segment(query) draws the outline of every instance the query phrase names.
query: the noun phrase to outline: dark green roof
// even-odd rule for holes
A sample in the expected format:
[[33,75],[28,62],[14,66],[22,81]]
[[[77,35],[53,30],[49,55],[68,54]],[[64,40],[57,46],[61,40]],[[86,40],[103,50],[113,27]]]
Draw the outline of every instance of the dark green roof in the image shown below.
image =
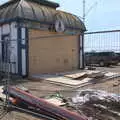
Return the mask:
[[[60,18],[64,23],[66,28],[77,29],[84,31],[86,30],[84,25],[82,21],[76,16],[72,14],[57,10],[54,8],[48,5],[45,5],[48,4],[48,3],[52,5],[55,4],[56,6],[56,3],[46,1],[48,2],[45,3],[45,1],[46,0],[14,0],[14,1],[12,0],[0,6],[0,21],[3,21],[7,19],[16,18],[22,18],[24,19],[38,21],[42,23],[53,24],[54,24],[56,18]],[[39,5],[38,3],[37,1],[39,1]]]

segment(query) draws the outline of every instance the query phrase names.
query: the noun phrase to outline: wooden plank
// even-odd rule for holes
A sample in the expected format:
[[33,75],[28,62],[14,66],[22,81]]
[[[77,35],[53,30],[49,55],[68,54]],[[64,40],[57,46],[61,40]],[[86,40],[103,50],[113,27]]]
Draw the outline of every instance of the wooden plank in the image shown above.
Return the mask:
[[82,78],[87,76],[86,72],[81,72],[83,73],[76,73],[64,75],[64,77],[72,78],[73,79],[77,79]]
[[65,85],[71,86],[75,87],[73,86],[77,86],[88,83],[89,82],[93,79],[91,78],[85,78],[79,81],[80,80],[75,80],[68,78],[60,76],[48,76],[50,77],[46,76],[47,77],[43,76],[33,76],[30,78],[35,79],[39,79],[48,81],[52,83],[57,83]]
[[73,85],[74,86],[82,84],[90,81],[91,80],[93,79],[89,78],[86,78],[80,81],[76,80],[69,79],[64,77],[55,77],[51,78],[44,78],[44,80],[55,82],[57,82],[69,85]]
[[66,104],[64,103],[60,100],[56,98],[51,98],[49,99],[45,99],[46,101],[53,104],[57,106],[62,106]]

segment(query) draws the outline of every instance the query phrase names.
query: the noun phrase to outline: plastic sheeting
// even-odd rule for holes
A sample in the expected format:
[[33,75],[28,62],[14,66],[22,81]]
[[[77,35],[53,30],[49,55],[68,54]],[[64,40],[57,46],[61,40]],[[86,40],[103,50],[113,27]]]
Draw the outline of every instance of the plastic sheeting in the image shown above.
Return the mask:
[[116,103],[120,102],[120,96],[116,95],[117,94],[109,93],[104,91],[98,90],[86,89],[88,90],[83,90],[78,93],[77,94],[76,96],[72,98],[72,102],[75,104],[84,104],[88,102],[96,103],[97,102],[102,101],[108,103],[112,102],[116,102]]

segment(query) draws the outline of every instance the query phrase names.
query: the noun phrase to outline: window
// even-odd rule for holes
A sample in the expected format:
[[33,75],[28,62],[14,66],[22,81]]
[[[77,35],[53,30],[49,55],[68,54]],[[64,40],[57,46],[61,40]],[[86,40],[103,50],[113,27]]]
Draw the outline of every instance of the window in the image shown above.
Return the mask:
[[9,34],[7,35],[3,35],[2,38],[2,61],[7,63],[9,59],[9,52],[8,54],[9,50],[8,52],[9,48],[9,41],[10,43],[9,38]]

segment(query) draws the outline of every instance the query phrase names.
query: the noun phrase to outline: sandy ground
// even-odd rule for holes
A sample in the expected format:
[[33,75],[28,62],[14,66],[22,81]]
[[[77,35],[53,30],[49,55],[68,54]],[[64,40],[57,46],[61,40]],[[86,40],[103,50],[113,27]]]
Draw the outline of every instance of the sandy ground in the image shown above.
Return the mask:
[[115,72],[120,73],[120,64],[119,64],[115,66],[103,67],[95,67],[94,65],[92,66],[86,66],[86,68],[91,67],[95,68],[97,70],[104,71]]
[[44,120],[36,117],[34,117],[32,116],[24,113],[16,112],[10,112],[1,120]]
[[[99,83],[91,85],[86,86],[82,88],[76,89],[71,88],[58,85],[52,84],[47,81],[39,80],[41,81],[34,81],[34,80],[32,81],[26,80],[19,82],[14,82],[16,85],[16,83],[21,85],[29,89],[32,94],[38,97],[41,97],[56,93],[56,91],[60,91],[65,97],[70,97],[75,95],[77,89],[77,91],[80,89],[94,88],[95,89],[104,90],[110,92],[115,93],[120,95],[120,84],[116,86],[113,84],[116,82],[120,82],[120,79],[113,79],[109,81],[105,81],[104,83]],[[15,112],[10,112],[9,114],[4,116],[2,119],[3,120],[42,120],[44,119],[34,117],[30,115],[23,113],[16,112],[14,111]],[[97,68],[97,70],[108,71],[116,72],[120,72],[120,66],[116,66],[118,67],[102,68]]]

